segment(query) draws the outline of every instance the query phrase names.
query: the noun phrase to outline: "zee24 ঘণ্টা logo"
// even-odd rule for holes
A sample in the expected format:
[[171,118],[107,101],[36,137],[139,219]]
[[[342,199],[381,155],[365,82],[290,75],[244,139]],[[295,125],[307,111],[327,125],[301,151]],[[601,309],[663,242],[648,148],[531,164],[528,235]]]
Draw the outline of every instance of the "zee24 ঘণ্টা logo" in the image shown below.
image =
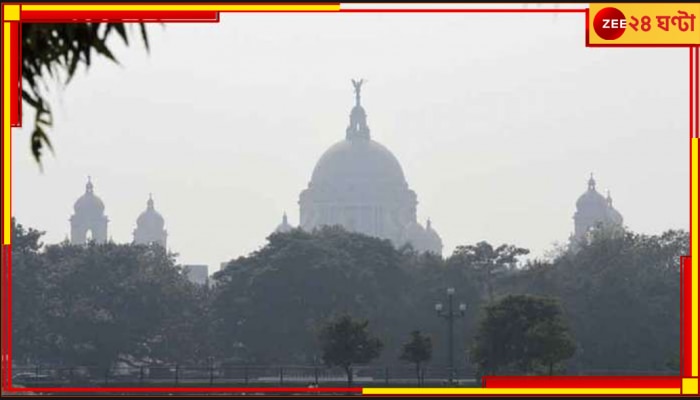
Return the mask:
[[[667,32],[671,29],[676,29],[682,32],[694,31],[694,23],[696,16],[685,11],[679,10],[676,15],[656,15],[654,20],[649,15],[637,16],[631,15],[628,20],[623,12],[616,8],[612,7],[606,7],[597,12],[593,21],[593,26],[596,33],[599,37],[605,40],[614,40],[620,38],[625,32],[627,28],[631,28],[634,32],[648,32],[654,29],[659,29]],[[656,23],[655,27],[652,22]]]

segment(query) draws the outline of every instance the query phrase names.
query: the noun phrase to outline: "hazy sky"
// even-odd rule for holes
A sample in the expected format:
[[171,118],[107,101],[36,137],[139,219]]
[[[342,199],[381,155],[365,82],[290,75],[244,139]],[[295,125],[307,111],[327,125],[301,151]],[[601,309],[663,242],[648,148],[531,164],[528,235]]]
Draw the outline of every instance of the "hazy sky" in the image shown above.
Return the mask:
[[350,78],[368,79],[362,93],[372,137],[389,148],[401,162],[409,185],[418,194],[418,215],[422,224],[428,216],[444,241],[446,257],[458,245],[485,240],[528,247],[539,257],[556,242],[565,242],[573,228],[575,201],[585,190],[589,173],[594,171],[601,193],[610,188],[615,204],[631,230],[654,234],[670,228],[688,229],[688,49],[605,49],[584,47],[584,15],[460,14],[316,14],[222,14],[220,24],[150,25],[151,54],[147,54],[140,42],[128,49],[115,39],[120,66],[102,59],[64,88],[54,88],[55,127],[50,137],[57,152],[44,158],[44,173],[40,172],[28,151],[32,113],[25,112],[25,129],[16,129],[13,138],[13,212],[21,223],[47,231],[46,243],[60,242],[70,233],[69,220],[75,200],[84,193],[87,175],[92,175],[96,193],[105,202],[110,234],[117,243],[131,241],[136,218],[145,209],[149,191],[166,221],[169,248],[180,254],[179,262],[208,264],[213,272],[220,262],[260,249],[287,210],[291,224],[298,224],[298,195],[307,185],[316,161],[326,148],[343,138],[354,99]]

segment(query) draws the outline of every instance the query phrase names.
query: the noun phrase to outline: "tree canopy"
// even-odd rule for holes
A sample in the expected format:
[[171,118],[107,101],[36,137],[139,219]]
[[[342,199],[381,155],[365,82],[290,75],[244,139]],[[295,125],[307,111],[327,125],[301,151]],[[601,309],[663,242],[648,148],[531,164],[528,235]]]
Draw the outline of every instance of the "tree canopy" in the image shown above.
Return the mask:
[[529,250],[508,244],[503,244],[495,248],[487,242],[483,241],[473,245],[459,246],[456,248],[452,258],[454,262],[462,263],[475,271],[480,280],[485,287],[487,292],[489,301],[493,301],[495,296],[495,282],[502,274],[515,267],[519,257],[529,254]]
[[430,360],[432,356],[432,341],[430,337],[421,333],[418,329],[411,332],[410,340],[403,344],[400,359],[415,364],[417,379],[419,383],[422,381],[421,370],[422,365]]
[[[434,303],[444,301],[445,287],[456,288],[456,301],[468,304],[466,316],[454,323],[454,355],[465,354],[457,360],[457,367],[489,369],[487,352],[466,353],[474,343],[499,343],[504,329],[487,330],[481,318],[485,316],[506,324],[508,312],[526,316],[513,329],[529,347],[517,362],[507,359],[503,368],[528,369],[532,373],[634,374],[646,371],[675,373],[679,366],[679,258],[688,252],[688,232],[670,230],[659,235],[643,235],[630,232],[610,237],[601,234],[575,252],[562,251],[552,259],[515,263],[518,246],[466,245],[447,258],[405,247],[397,249],[388,241],[329,227],[309,232],[297,230],[269,235],[267,245],[246,256],[235,259],[213,276],[211,289],[190,284],[175,261],[175,256],[158,247],[111,243],[73,246],[66,243],[42,245],[42,232],[13,222],[12,272],[13,298],[13,356],[23,362],[111,365],[119,360],[203,365],[211,357],[231,363],[320,365],[323,349],[320,333],[330,317],[345,314],[367,321],[374,334],[383,344],[383,351],[369,363],[389,365],[407,357],[406,335],[416,330],[430,339],[432,350],[441,356],[431,360],[431,366],[444,367],[447,348],[444,322],[434,314]],[[482,268],[485,259],[502,269],[491,282],[494,301],[490,302]],[[520,302],[507,307],[499,301],[509,295],[556,299],[557,308],[547,302]],[[478,248],[494,250],[489,254],[510,253],[514,257],[472,256]],[[576,351],[569,359],[566,336],[573,340]],[[560,349],[549,353],[542,349]]]
[[[111,243],[76,246],[67,243],[45,246],[42,253],[38,252],[41,233],[14,223],[12,279],[13,283],[13,350],[16,358],[94,367],[103,370],[112,366],[118,361],[172,359],[174,355],[166,349],[175,343],[174,327],[192,312],[191,307],[195,304],[194,287],[174,263],[173,254],[168,254],[161,246],[125,245]],[[188,347],[180,343],[176,352],[179,357],[186,356]]]
[[368,330],[369,320],[355,320],[348,313],[333,318],[322,327],[320,335],[323,362],[330,366],[340,366],[347,372],[348,386],[352,386],[353,376],[352,366],[356,364],[365,364],[378,357],[383,347],[382,341],[378,338],[372,336]]
[[[404,290],[409,280],[408,274],[401,268],[399,255],[388,241],[348,232],[338,227],[327,227],[310,233],[298,229],[284,234],[275,233],[269,237],[269,244],[259,251],[232,261],[221,271],[214,275],[216,296],[212,311],[218,325],[222,355],[234,351],[232,337],[242,343],[251,355],[250,362],[279,362],[311,363],[319,359],[317,336],[319,326],[330,316],[341,311],[364,317],[378,327],[378,334],[388,340],[400,334],[394,327],[402,327],[406,322],[406,304],[410,302],[410,294]],[[395,342],[393,351],[399,351]]]
[[479,327],[472,353],[473,360],[477,363],[481,371],[493,374],[504,369],[517,370],[522,373],[529,373],[539,367],[545,366],[551,375],[554,364],[569,358],[574,354],[575,348],[564,321],[560,307],[555,299],[526,295],[509,295],[485,307],[485,313]]

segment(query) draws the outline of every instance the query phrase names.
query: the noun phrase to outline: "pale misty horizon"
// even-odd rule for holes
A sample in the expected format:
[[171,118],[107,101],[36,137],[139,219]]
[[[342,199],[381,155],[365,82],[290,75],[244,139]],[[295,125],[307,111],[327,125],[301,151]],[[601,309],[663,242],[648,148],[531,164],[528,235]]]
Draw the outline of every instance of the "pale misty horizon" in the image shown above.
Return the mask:
[[344,137],[354,97],[350,78],[365,78],[361,96],[373,139],[386,146],[399,159],[410,188],[417,193],[419,223],[430,217],[444,244],[443,256],[449,256],[456,246],[486,240],[494,244],[508,243],[531,249],[533,258],[543,256],[555,242],[566,242],[573,229],[574,202],[586,190],[589,173],[594,172],[599,192],[609,190],[629,229],[646,234],[689,228],[688,111],[688,49],[659,49],[585,48],[584,15],[453,14],[431,13],[385,14],[223,13],[219,24],[149,24],[151,51],[148,55],[136,34],[129,49],[113,40],[120,66],[101,58],[66,87],[51,86],[55,124],[49,136],[57,152],[43,154],[44,172],[40,172],[28,149],[33,113],[24,106],[24,127],[13,133],[13,215],[24,225],[47,231],[44,243],[58,243],[70,234],[69,218],[90,174],[110,220],[109,235],[116,243],[131,242],[137,216],[145,210],[149,192],[166,223],[169,249],[179,254],[178,263],[208,265],[211,274],[221,263],[261,248],[286,211],[291,225],[299,224],[298,194],[307,186],[316,161],[328,147]]

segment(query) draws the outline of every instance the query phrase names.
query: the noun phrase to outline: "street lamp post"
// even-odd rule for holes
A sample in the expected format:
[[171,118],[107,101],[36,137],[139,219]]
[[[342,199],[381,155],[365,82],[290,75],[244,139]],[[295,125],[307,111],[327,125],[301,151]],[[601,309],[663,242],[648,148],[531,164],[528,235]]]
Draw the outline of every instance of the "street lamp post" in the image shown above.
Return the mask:
[[452,286],[446,290],[447,296],[447,311],[443,310],[443,303],[438,303],[434,306],[438,316],[446,319],[448,323],[448,352],[449,374],[448,380],[450,385],[452,385],[454,380],[454,366],[453,343],[454,332],[453,334],[454,320],[465,315],[466,308],[466,304],[462,303],[459,304],[457,313],[453,309],[453,298],[455,290]]

